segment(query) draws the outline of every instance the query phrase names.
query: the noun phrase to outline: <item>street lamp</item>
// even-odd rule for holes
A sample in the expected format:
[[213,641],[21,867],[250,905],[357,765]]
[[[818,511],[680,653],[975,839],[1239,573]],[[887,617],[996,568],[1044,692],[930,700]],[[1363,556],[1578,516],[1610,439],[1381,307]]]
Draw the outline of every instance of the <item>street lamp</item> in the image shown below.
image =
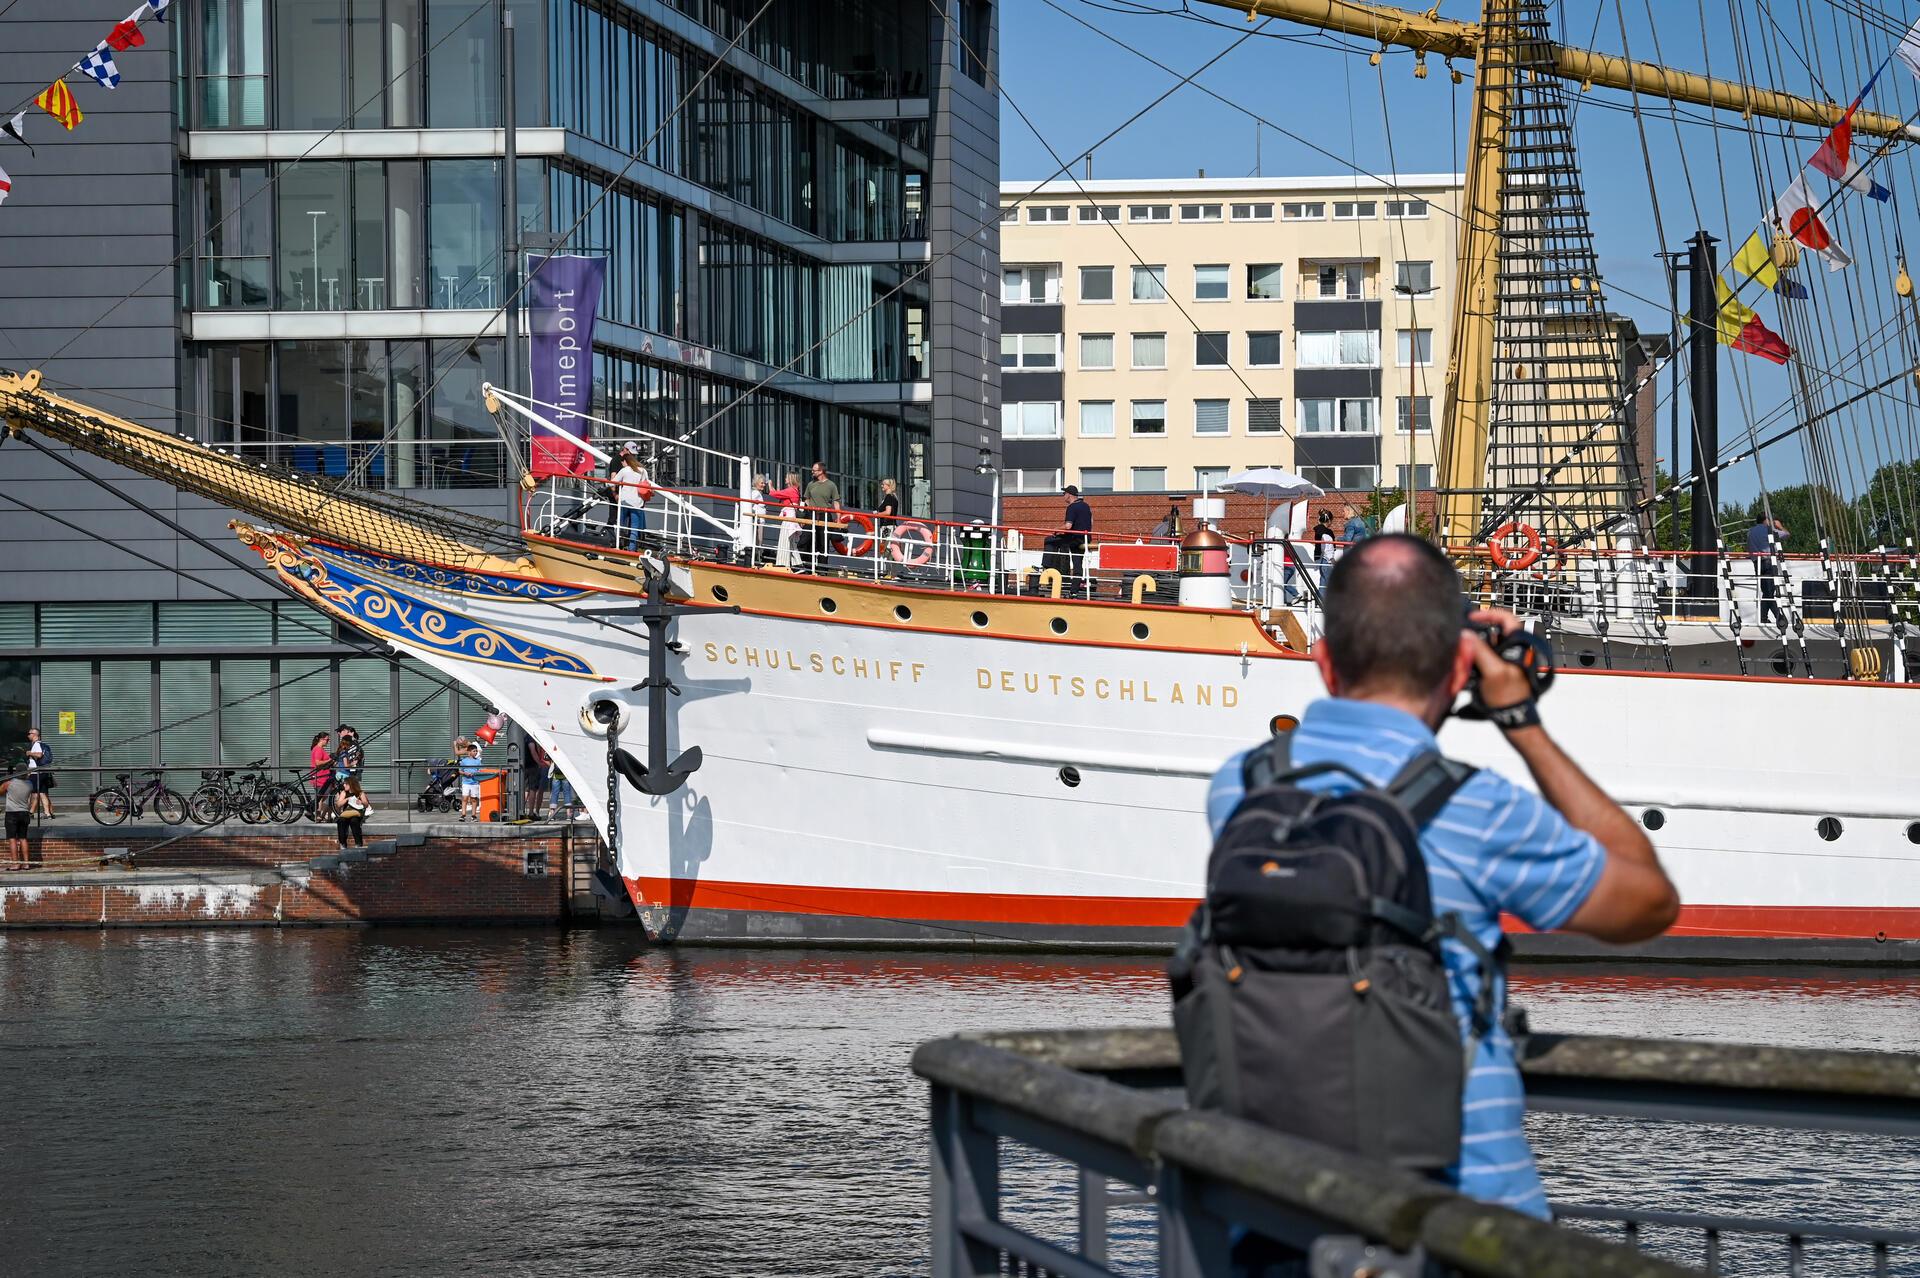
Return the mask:
[[979,449],[979,459],[975,469],[977,474],[984,476],[991,476],[991,515],[989,523],[997,528],[1001,521],[1001,472],[994,462],[992,452],[986,441],[987,437],[982,435],[982,445]]

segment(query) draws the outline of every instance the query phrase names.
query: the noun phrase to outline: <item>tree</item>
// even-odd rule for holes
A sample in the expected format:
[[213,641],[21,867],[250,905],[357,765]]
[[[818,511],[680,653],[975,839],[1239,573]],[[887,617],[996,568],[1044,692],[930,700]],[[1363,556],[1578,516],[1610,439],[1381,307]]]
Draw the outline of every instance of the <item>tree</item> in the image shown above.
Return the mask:
[[1823,534],[1836,549],[1848,546],[1858,535],[1852,505],[1825,485],[1798,484],[1772,491],[1742,506],[1732,505],[1721,511],[1721,533],[1731,547],[1744,548],[1744,533],[1768,511],[1786,527],[1791,537],[1787,549],[1797,553],[1815,553]]
[[1920,460],[1887,463],[1876,471],[1855,503],[1855,511],[1867,543],[1863,549],[1884,545],[1896,549],[1903,548],[1910,538],[1920,546]]

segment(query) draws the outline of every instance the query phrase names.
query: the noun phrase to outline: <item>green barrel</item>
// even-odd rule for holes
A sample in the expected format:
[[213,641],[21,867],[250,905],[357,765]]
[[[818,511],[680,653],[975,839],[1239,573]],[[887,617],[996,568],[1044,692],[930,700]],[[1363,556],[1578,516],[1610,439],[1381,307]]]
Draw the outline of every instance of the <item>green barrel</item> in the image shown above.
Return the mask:
[[961,560],[959,577],[962,582],[971,585],[983,585],[988,582],[991,571],[991,539],[989,531],[984,525],[977,524],[961,531]]

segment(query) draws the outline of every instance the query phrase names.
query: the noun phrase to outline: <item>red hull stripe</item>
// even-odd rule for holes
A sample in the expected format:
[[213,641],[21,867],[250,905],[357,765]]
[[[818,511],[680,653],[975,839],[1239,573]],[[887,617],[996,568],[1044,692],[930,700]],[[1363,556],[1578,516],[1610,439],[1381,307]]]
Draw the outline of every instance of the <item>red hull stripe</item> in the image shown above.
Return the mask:
[[[642,877],[626,880],[636,902],[685,909],[744,911],[775,914],[828,915],[922,922],[1045,925],[1109,928],[1175,928],[1184,924],[1196,903],[1192,899],[995,894],[825,887]],[[1671,937],[1750,937],[1808,939],[1920,939],[1920,908],[1876,907],[1716,906],[1684,906]]]

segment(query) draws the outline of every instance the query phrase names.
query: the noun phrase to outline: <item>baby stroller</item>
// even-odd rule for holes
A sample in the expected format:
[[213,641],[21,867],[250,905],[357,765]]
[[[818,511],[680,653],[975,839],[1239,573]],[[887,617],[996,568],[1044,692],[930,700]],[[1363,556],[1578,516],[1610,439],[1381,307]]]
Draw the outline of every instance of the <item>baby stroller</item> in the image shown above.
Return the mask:
[[415,800],[415,808],[422,813],[438,811],[443,813],[453,811],[459,803],[459,778],[456,765],[448,763],[431,768],[427,781]]

